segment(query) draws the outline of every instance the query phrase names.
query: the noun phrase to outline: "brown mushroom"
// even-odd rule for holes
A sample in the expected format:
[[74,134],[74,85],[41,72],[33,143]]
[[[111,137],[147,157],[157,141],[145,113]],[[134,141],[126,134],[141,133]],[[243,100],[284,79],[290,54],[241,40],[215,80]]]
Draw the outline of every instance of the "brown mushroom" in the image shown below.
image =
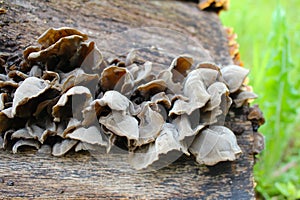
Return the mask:
[[181,55],[177,57],[172,61],[172,62],[169,69],[172,71],[173,77],[172,77],[174,82],[181,82],[187,75],[192,66],[194,61],[192,57],[188,55]]
[[23,126],[26,122],[26,121],[17,117],[14,117],[12,113],[12,107],[10,107],[5,109],[1,111],[0,112],[0,133],[4,132],[10,129],[10,128],[14,128],[17,129]]
[[141,85],[137,87],[137,90],[141,96],[142,96],[146,99],[148,99],[152,96],[160,92],[162,92],[166,90],[167,86],[165,81],[160,79],[156,80],[154,80],[148,83]]
[[259,126],[260,126],[265,123],[265,119],[262,112],[257,104],[250,107],[248,116],[246,117],[250,120],[255,123]]
[[67,36],[60,39],[55,43],[48,47],[37,52],[33,52],[29,54],[28,59],[29,61],[36,62],[41,62],[46,64],[48,70],[58,69],[67,72],[72,70],[76,67],[80,67],[75,65],[75,66],[71,65],[70,60],[80,46],[81,42],[83,42],[84,38],[80,36],[76,35],[71,35],[73,36]]
[[0,110],[1,112],[4,108],[5,110],[5,102],[6,102],[8,97],[7,93],[0,93]]
[[133,86],[134,85],[132,76],[129,71],[125,68],[115,66],[111,66],[109,67],[104,69],[102,73],[101,72],[100,83],[101,87],[104,91],[111,90],[115,90],[127,96],[131,94]]
[[50,28],[41,35],[38,39],[38,43],[42,45],[42,49],[48,48],[50,46],[55,43],[60,39],[64,37],[75,35],[80,36],[84,39],[82,40],[87,40],[88,38],[88,36],[87,35],[82,33],[75,29],[67,27],[61,27],[61,28],[54,29],[56,28]]

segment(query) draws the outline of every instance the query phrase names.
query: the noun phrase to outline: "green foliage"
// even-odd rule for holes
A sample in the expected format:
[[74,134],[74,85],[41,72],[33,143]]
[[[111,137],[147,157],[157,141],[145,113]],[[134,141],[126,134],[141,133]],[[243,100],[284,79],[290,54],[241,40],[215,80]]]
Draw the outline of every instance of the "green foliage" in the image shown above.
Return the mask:
[[[246,54],[245,62],[247,67],[250,63],[252,67],[250,80],[255,92],[259,94],[260,98],[254,103],[258,103],[263,111],[267,121],[265,125],[260,128],[260,132],[264,134],[266,138],[266,149],[259,157],[259,161],[255,167],[255,178],[258,184],[256,189],[264,198],[268,199],[273,197],[291,199],[300,199],[300,150],[299,152],[300,143],[295,141],[300,140],[299,132],[300,126],[296,123],[299,119],[300,91],[300,79],[299,75],[300,67],[293,64],[292,57],[294,54],[299,64],[300,58],[296,53],[291,54],[290,47],[290,41],[296,41],[290,35],[296,36],[290,33],[291,26],[287,26],[287,22],[286,15],[283,8],[279,5],[274,9],[272,23],[267,23],[264,17],[262,21],[266,22],[266,26],[261,26],[261,22],[249,23],[247,15],[250,12],[244,11],[243,23],[247,25],[241,33],[239,28],[241,21],[238,24],[227,22],[225,17],[225,24],[234,27],[239,36],[239,40],[241,47],[241,56],[244,61],[245,50],[253,49],[252,54]],[[244,41],[244,34],[248,33],[244,30],[249,29],[253,42],[246,37]],[[269,36],[267,42],[262,42],[261,35],[264,35],[267,39],[266,32]],[[250,16],[255,15],[255,10],[251,10]],[[256,34],[253,27],[262,32]],[[292,44],[293,49],[300,44]],[[266,10],[264,15],[268,15],[268,10]],[[262,14],[261,10],[256,13]],[[272,29],[268,25],[272,24]],[[295,35],[299,38],[300,39],[299,35]]]

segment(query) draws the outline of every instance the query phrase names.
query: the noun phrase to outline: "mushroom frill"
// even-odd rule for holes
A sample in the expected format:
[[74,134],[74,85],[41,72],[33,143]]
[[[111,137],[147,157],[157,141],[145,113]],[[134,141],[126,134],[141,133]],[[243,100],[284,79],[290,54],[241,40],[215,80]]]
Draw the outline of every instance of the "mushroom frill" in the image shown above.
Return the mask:
[[[232,106],[239,107],[247,103],[249,99],[257,98],[255,94],[246,90],[244,85],[244,81],[249,71],[244,68],[235,65],[221,66],[207,62],[194,64],[191,55],[181,55],[175,58],[170,65],[158,71],[152,67],[152,63],[148,61],[142,63],[131,58],[129,63],[115,57],[112,62],[105,60],[93,41],[88,41],[88,36],[72,28],[63,27],[56,29],[50,28],[38,40],[39,46],[31,46],[25,49],[23,53],[24,60],[17,66],[8,66],[7,63],[1,64],[0,88],[0,117],[1,147],[5,149],[12,148],[15,154],[21,146],[30,146],[38,149],[51,146],[52,155],[61,156],[71,150],[79,151],[100,148],[109,152],[114,148],[122,148],[128,151],[130,165],[137,169],[147,168],[159,160],[161,156],[175,151],[187,155],[194,155],[200,164],[213,165],[222,161],[235,160],[241,152],[234,134],[231,130],[223,126],[225,117]],[[126,146],[119,147],[120,142]]]

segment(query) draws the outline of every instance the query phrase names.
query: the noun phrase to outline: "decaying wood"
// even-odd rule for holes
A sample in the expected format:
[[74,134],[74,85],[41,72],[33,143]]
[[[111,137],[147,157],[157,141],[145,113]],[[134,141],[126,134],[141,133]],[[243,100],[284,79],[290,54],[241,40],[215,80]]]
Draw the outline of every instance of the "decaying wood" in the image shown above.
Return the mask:
[[[253,130],[251,122],[247,120],[247,108],[231,112],[225,124],[238,134],[238,143],[244,153],[237,161],[220,163],[213,167],[199,166],[192,158],[182,157],[171,165],[157,171],[146,172],[133,170],[128,164],[126,154],[106,154],[72,153],[64,157],[55,157],[45,154],[28,151],[18,154],[13,154],[8,151],[0,151],[0,192],[2,197],[81,198],[85,197],[110,198],[152,198],[156,199],[169,198],[236,199],[254,199],[253,162]],[[70,1],[65,0],[37,1],[21,1],[0,2],[0,6],[8,11],[0,16],[0,53],[21,53],[28,45],[33,45],[39,35],[50,27],[58,27],[65,26],[74,27],[88,34],[90,38],[100,45],[104,39],[116,33],[142,27],[159,27],[177,31],[195,41],[195,49],[199,43],[208,51],[213,61],[224,65],[233,63],[229,53],[227,37],[216,13],[199,10],[196,3],[185,1],[136,1],[132,0]],[[178,35],[168,35],[159,28],[156,35],[161,35],[166,38],[170,37],[176,40]],[[126,49],[128,41],[120,40],[118,45]],[[142,44],[149,45],[147,38],[141,41]],[[145,34],[151,34],[151,29],[145,28]],[[180,48],[180,44],[176,43],[174,48]],[[111,54],[119,54],[111,50]],[[113,50],[119,46],[112,46]]]

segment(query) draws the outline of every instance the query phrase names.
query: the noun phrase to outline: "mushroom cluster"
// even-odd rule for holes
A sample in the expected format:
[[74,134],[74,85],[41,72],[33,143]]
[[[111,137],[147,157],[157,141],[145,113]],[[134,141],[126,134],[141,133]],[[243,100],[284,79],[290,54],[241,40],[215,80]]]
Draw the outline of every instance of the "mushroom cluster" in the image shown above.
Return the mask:
[[162,69],[154,68],[151,62],[147,61],[135,60],[131,52],[124,58],[104,59],[94,42],[89,41],[86,35],[74,29],[65,27],[56,29],[51,28],[38,38],[39,46],[30,46],[23,51],[23,62],[13,65],[8,65],[6,61],[7,57],[2,55],[0,65],[0,142],[3,149],[11,147],[15,154],[21,146],[31,146],[38,149],[51,149],[52,155],[60,157],[72,149],[76,151],[103,148],[109,153],[112,148],[121,146],[128,151],[130,165],[137,169],[143,169],[155,164],[162,157],[175,152],[195,156],[198,163],[208,165],[213,165],[222,161],[235,160],[241,151],[233,132],[224,126],[224,120],[231,106],[240,107],[250,99],[256,98],[255,94],[247,90],[243,83],[249,71],[237,65],[220,66],[211,62],[193,63],[193,58],[188,55],[181,55],[175,58],[170,65]]

